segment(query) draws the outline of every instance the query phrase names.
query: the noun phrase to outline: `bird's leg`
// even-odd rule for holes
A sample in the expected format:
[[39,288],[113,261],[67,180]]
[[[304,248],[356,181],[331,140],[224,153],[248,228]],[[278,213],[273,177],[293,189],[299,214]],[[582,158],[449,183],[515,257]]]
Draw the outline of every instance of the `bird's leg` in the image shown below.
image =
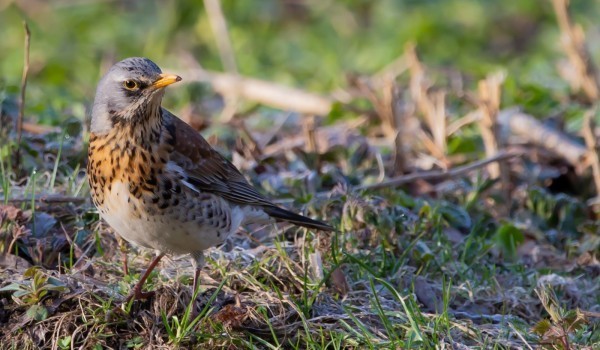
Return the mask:
[[192,300],[190,301],[192,308],[190,315],[190,319],[193,320],[197,318],[199,314],[198,310],[195,303],[200,283],[200,276],[201,270],[204,264],[204,256],[203,252],[195,252],[191,254],[192,260],[192,264],[195,270],[194,275],[192,295]]
[[147,292],[142,292],[142,288],[146,280],[150,274],[164,255],[164,252],[155,257],[146,270],[140,279],[137,283],[133,288],[131,292],[127,298],[125,302],[129,302],[133,297],[133,300],[146,299],[154,295],[155,291]]
[[195,270],[193,284],[193,292],[196,293],[200,282],[200,276],[201,268],[196,268]]
[[203,252],[196,252],[191,254],[192,256],[192,264],[195,269],[194,275],[193,286],[193,295],[196,293],[200,283],[200,276],[201,270],[204,264],[204,257]]
[[128,263],[128,259],[127,252],[123,251],[120,253],[122,254],[122,258],[123,272],[125,276],[128,276],[129,274]]
[[125,242],[121,237],[117,235],[117,240],[119,245],[119,249],[121,253],[122,262],[124,275],[127,276],[129,275],[128,263],[127,248]]

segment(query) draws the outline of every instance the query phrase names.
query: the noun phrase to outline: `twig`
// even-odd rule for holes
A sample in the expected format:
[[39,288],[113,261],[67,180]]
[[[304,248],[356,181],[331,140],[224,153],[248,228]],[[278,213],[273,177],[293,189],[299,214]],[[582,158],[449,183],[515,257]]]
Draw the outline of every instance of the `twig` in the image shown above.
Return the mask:
[[380,183],[358,186],[353,189],[357,190],[371,190],[399,186],[419,180],[443,180],[459,176],[493,163],[500,162],[516,157],[522,156],[523,152],[507,152],[501,151],[492,157],[473,162],[469,164],[445,171],[430,171],[412,174],[396,177]]
[[434,157],[446,164],[447,162],[446,155],[447,145],[446,134],[447,124],[445,104],[445,98],[446,92],[442,90],[430,91],[432,84],[429,80],[426,74],[425,67],[421,62],[418,57],[414,44],[407,44],[405,51],[405,55],[410,71],[410,90],[411,96],[431,135],[425,132],[421,132],[420,136],[425,146]]
[[472,111],[466,115],[456,120],[448,125],[446,132],[448,137],[454,134],[464,127],[468,125],[476,122],[480,120],[481,114],[477,111]]
[[[497,153],[501,146],[501,140],[497,120],[500,104],[501,86],[506,74],[500,73],[489,75],[486,79],[479,81],[478,89],[479,95],[479,109],[481,117],[478,121],[487,156],[490,157]],[[488,166],[488,170],[492,178],[496,178],[501,177],[500,164],[494,163]]]
[[408,66],[406,58],[404,54],[403,54],[387,65],[372,77],[373,85],[374,88],[381,88],[381,85],[385,84],[390,77],[394,79],[399,76],[407,70]]
[[[390,139],[394,138],[393,159],[389,167],[389,176],[396,176],[404,173],[405,161],[405,140],[411,137],[408,118],[410,114],[398,105],[402,102],[402,90],[398,88],[396,81],[398,75],[406,70],[406,61],[403,56],[395,61],[396,64],[390,66],[373,78],[367,78],[359,77],[352,80],[351,84],[355,86],[358,95],[362,95],[370,100],[377,115],[381,122],[381,130],[386,137]],[[401,65],[401,67],[394,67],[397,65]]]
[[509,108],[500,112],[498,116],[498,123],[504,128],[510,130],[510,134],[518,136],[531,143],[542,147],[561,157],[574,166],[579,167],[583,162],[587,153],[586,147],[573,140],[567,135],[542,123],[533,116],[521,112],[516,108]]
[[509,327],[510,327],[514,332],[521,340],[530,350],[534,350],[533,348],[527,341],[524,337],[516,328],[513,324],[512,322],[508,322]]
[[600,161],[597,150],[597,141],[593,131],[594,129],[594,125],[592,117],[595,113],[594,109],[585,113],[584,118],[582,132],[588,151],[588,155],[587,159],[590,164],[592,168],[593,175],[596,191],[597,196],[600,195]]
[[262,138],[260,141],[258,146],[259,146],[261,150],[268,146],[275,137],[279,134],[280,134],[282,128],[290,118],[291,114],[292,113],[287,113],[284,118],[279,118],[275,123],[269,130]]
[[233,74],[212,72],[202,69],[194,69],[178,73],[184,77],[184,82],[206,82],[211,84],[214,90],[225,96],[238,95],[246,99],[284,110],[294,111],[300,113],[308,115],[324,115],[328,114],[334,101],[330,98],[282,85],[252,78],[239,76]]
[[585,44],[585,35],[581,26],[573,24],[568,12],[568,0],[552,0],[553,6],[561,32],[561,41],[570,63],[575,70],[575,74],[568,79],[574,90],[582,89],[590,101],[597,101],[600,96],[600,91],[597,74],[597,70],[593,64]]
[[[392,159],[393,159],[392,169],[391,174],[394,176],[398,176],[404,173],[406,168],[406,163],[405,148],[402,137],[403,136],[402,131],[398,130],[396,136],[394,140],[393,155]],[[381,157],[379,153],[377,154]]]
[[579,311],[584,315],[588,317],[600,318],[600,312],[597,312],[582,310]]
[[[204,0],[205,8],[207,12],[209,21],[216,41],[222,63],[225,70],[226,71],[234,75],[238,75],[238,71],[234,53],[229,35],[225,18],[222,11],[220,0]],[[237,111],[239,106],[239,92],[224,95],[225,105],[221,113],[222,120],[229,121],[233,118]]]
[[442,167],[446,168],[450,165],[443,150],[439,148],[435,141],[423,128],[416,129],[416,135],[420,140],[422,144],[429,153],[429,155],[437,160],[437,163],[442,165]]
[[[367,143],[365,138],[357,133],[356,130],[365,124],[370,120],[366,117],[360,117],[350,121],[337,123],[336,125],[322,126],[315,130],[316,133],[315,137],[320,141],[316,144],[317,148],[317,152],[323,153],[332,147],[339,146],[346,147],[353,142]],[[280,139],[263,147],[263,155],[268,157],[288,151],[292,151],[296,148],[305,148],[307,141],[303,134],[298,132],[294,135],[290,135]]]
[[[497,119],[500,110],[501,98],[501,88],[506,76],[505,72],[498,72],[489,76],[479,82],[478,90],[479,96],[479,110],[482,117],[478,121],[487,156],[490,157],[498,153],[504,147],[500,132],[500,126]],[[492,179],[499,178],[505,205],[502,208],[508,212],[511,203],[510,192],[510,177],[509,170],[505,164],[501,163],[488,164],[488,171]]]
[[[382,156],[380,152],[375,152],[375,157],[379,171],[379,175],[377,179],[378,182],[384,181],[386,175],[384,162]],[[394,176],[402,174],[401,172],[397,174],[394,174]]]
[[314,116],[309,116],[303,119],[302,123],[304,136],[306,140],[305,148],[307,153],[311,154],[315,157],[315,161],[313,165],[315,170],[319,173],[321,166],[321,157],[319,151],[319,146],[317,142],[316,131],[316,122]]
[[445,159],[446,151],[447,147],[446,142],[446,92],[442,90],[430,91],[432,85],[427,76],[425,70],[425,66],[420,61],[413,43],[406,46],[405,56],[410,70],[410,93],[431,134],[432,139],[430,144],[437,149],[431,153],[437,158],[443,160]]
[[226,71],[228,72],[237,74],[238,72],[236,61],[228,31],[226,21],[222,11],[220,0],[204,0],[205,7],[212,30],[216,40],[221,60]]
[[25,32],[24,60],[24,63],[22,75],[20,96],[19,105],[19,111],[16,128],[17,134],[16,166],[19,167],[20,161],[20,146],[22,137],[22,133],[25,101],[27,81],[29,66],[30,41],[31,35],[27,22],[23,20],[23,24]]
[[383,132],[389,137],[396,135],[399,125],[395,108],[395,104],[398,98],[396,90],[395,77],[390,75],[382,79],[380,85],[381,85],[379,94],[378,92],[371,82],[364,83],[360,86],[364,89],[372,103],[378,115],[382,121]]
[[316,124],[314,116],[309,116],[303,120],[303,128],[304,136],[306,140],[306,144],[305,147],[307,152],[312,153],[318,153],[317,141],[315,135]]
[[241,135],[248,143],[250,147],[246,147],[243,153],[246,153],[243,155],[256,159],[260,158],[263,154],[262,149],[258,143],[255,138],[247,127],[243,119],[234,118],[228,123],[240,131],[242,135]]
[[[32,200],[39,203],[49,203],[53,204],[66,203],[70,203],[79,204],[85,202],[87,198],[81,197],[73,197],[53,196],[39,197],[37,196],[33,198],[9,198],[7,203],[28,203],[32,201]],[[0,198],[0,201],[4,201],[4,198]]]

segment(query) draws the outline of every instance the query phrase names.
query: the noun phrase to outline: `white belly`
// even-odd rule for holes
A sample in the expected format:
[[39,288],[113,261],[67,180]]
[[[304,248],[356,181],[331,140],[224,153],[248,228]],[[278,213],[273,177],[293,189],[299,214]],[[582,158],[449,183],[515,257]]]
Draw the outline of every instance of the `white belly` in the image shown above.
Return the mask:
[[[229,233],[233,232],[237,226],[225,234],[218,234],[214,228],[206,225],[200,225],[193,221],[180,221],[174,210],[166,210],[159,214],[150,215],[144,212],[142,201],[130,195],[128,183],[114,182],[110,191],[105,197],[105,201],[101,215],[104,220],[121,236],[129,242],[169,254],[184,254],[200,252],[212,246],[222,243]],[[132,208],[135,203],[137,211]]]

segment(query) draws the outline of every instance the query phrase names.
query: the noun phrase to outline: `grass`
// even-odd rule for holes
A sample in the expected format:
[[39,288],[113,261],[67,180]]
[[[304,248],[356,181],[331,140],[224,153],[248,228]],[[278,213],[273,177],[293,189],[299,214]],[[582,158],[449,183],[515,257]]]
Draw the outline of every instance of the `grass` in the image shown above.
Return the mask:
[[[46,334],[61,347],[131,348],[159,346],[294,348],[428,348],[446,344],[461,344],[486,348],[509,348],[519,346],[538,346],[540,338],[529,330],[539,321],[547,320],[548,328],[560,326],[579,307],[592,307],[598,297],[582,291],[593,287],[594,279],[582,277],[573,280],[572,273],[557,275],[518,263],[504,263],[485,251],[474,257],[478,264],[459,260],[467,248],[467,239],[456,245],[453,254],[442,254],[449,244],[440,228],[448,224],[441,210],[428,211],[421,208],[422,217],[404,223],[406,231],[401,235],[383,236],[373,224],[372,236],[356,243],[354,229],[327,237],[318,237],[303,230],[295,233],[295,240],[269,238],[257,244],[244,235],[234,238],[256,248],[236,248],[228,252],[218,249],[212,250],[203,280],[210,283],[202,287],[196,304],[192,303],[188,276],[193,272],[186,260],[168,262],[151,280],[150,288],[157,288],[157,297],[147,302],[135,302],[127,315],[112,310],[128,292],[119,288],[121,276],[117,244],[110,234],[103,234],[103,254],[87,254],[85,270],[75,267],[65,273],[57,274],[45,269],[35,269],[37,276],[56,278],[66,286],[50,292],[46,298],[31,300],[27,305],[42,305],[49,310],[47,315],[28,317],[21,305],[13,304],[8,310],[8,324],[11,335],[3,335],[3,347],[35,348],[42,343],[34,334]],[[594,334],[597,324],[582,320],[568,336],[573,344],[591,344],[598,341]],[[337,293],[329,269],[341,268],[349,290],[344,295]],[[311,272],[316,268],[307,257],[320,251],[323,263],[323,280],[315,279]],[[4,272],[21,279],[28,284],[30,274],[9,269]],[[559,284],[537,285],[543,275],[562,280]],[[190,319],[191,305],[201,310],[198,318]],[[133,259],[135,268],[139,268],[145,258]],[[415,246],[427,246],[422,254]],[[550,319],[543,317],[551,308]],[[477,236],[483,233],[471,232],[468,236]]]
[[[386,135],[385,97],[408,114],[393,132],[401,132],[406,173],[457,166],[486,156],[479,125],[466,123],[444,139],[445,151],[436,150],[435,125],[455,123],[481,106],[473,104],[478,79],[502,66],[508,75],[502,89],[501,109],[518,106],[582,143],[583,115],[596,104],[570,87],[552,67],[564,56],[554,45],[559,39],[551,7],[530,0],[513,4],[454,1],[410,2],[307,2],[296,7],[273,1],[261,2],[261,12],[242,2],[222,2],[241,73],[321,92],[340,90],[351,99],[337,103],[328,115],[319,117],[314,131],[300,116],[243,101],[235,118],[251,132],[218,121],[223,100],[210,89],[194,84],[168,91],[165,104],[180,115],[203,113],[203,134],[240,167],[254,185],[292,208],[330,222],[337,231],[328,235],[282,225],[243,228],[220,247],[209,249],[199,291],[191,291],[193,268],[185,257],[166,258],[150,277],[145,289],[157,291],[151,300],[121,304],[150,259],[150,252],[129,247],[130,273],[123,275],[120,244],[90,203],[85,172],[87,134],[85,101],[89,101],[101,67],[116,56],[147,55],[162,63],[185,67],[183,51],[202,58],[202,66],[218,71],[220,63],[206,14],[193,1],[165,2],[164,9],[134,1],[115,15],[112,4],[94,0],[87,5],[58,5],[40,9],[14,3],[0,9],[0,18],[8,33],[0,51],[0,177],[0,349],[58,348],[113,349],[173,348],[346,349],[512,348],[593,349],[600,347],[600,264],[599,219],[591,171],[577,169],[548,149],[519,140],[510,140],[505,149],[520,148],[524,155],[505,161],[509,182],[492,179],[487,168],[478,168],[464,176],[407,182],[403,186],[356,190],[356,186],[374,184],[397,173],[396,141]],[[403,72],[391,82],[398,96],[388,91],[372,76],[401,53],[407,40],[416,41],[429,86],[424,92],[445,91],[444,119],[432,124],[418,107],[412,85],[416,72]],[[21,167],[15,165],[16,136],[10,126],[16,113],[21,45],[21,18],[27,18],[32,28],[32,64],[25,119],[46,127],[41,133],[24,133]],[[598,5],[573,3],[573,18],[591,32]],[[351,81],[355,78],[375,87],[372,94]],[[318,147],[306,146],[306,136],[316,132]],[[75,31],[52,25],[54,21],[71,24]],[[248,153],[252,141],[264,148]],[[105,52],[108,43],[114,43],[117,53]],[[289,146],[289,142],[300,139],[300,146]],[[589,39],[592,55],[598,50]],[[360,76],[343,78],[349,71]]]

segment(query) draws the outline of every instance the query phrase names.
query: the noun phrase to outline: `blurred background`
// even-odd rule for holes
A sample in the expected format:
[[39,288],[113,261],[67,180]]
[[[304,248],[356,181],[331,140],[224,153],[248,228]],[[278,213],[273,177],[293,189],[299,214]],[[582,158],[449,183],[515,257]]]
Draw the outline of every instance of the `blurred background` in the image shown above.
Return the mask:
[[[568,88],[556,72],[554,58],[562,57],[559,46],[559,33],[550,1],[529,0],[513,1],[491,0],[479,1],[457,0],[351,0],[341,1],[319,0],[263,0],[259,1],[222,1],[222,8],[228,27],[235,60],[240,74],[280,83],[319,93],[329,93],[348,84],[347,74],[374,74],[403,53],[407,42],[414,42],[425,64],[459,71],[475,82],[500,65],[509,71],[504,99],[519,103],[524,99],[536,99],[536,95],[549,86],[559,90]],[[29,120],[56,126],[71,115],[82,119],[93,98],[95,86],[99,78],[112,63],[129,56],[147,56],[164,68],[179,69],[195,68],[197,64],[208,70],[223,71],[216,39],[202,1],[134,1],[86,0],[82,1],[0,0],[0,90],[17,95],[22,72],[24,39],[23,20],[27,21],[31,29],[31,58],[26,115]],[[600,5],[593,1],[573,1],[570,8],[575,20],[586,28],[592,54],[600,52],[598,25],[594,21],[600,16]],[[178,89],[178,94],[167,94],[169,106],[176,110],[201,97],[205,90],[189,85]],[[516,85],[523,92],[518,97],[513,93]]]

